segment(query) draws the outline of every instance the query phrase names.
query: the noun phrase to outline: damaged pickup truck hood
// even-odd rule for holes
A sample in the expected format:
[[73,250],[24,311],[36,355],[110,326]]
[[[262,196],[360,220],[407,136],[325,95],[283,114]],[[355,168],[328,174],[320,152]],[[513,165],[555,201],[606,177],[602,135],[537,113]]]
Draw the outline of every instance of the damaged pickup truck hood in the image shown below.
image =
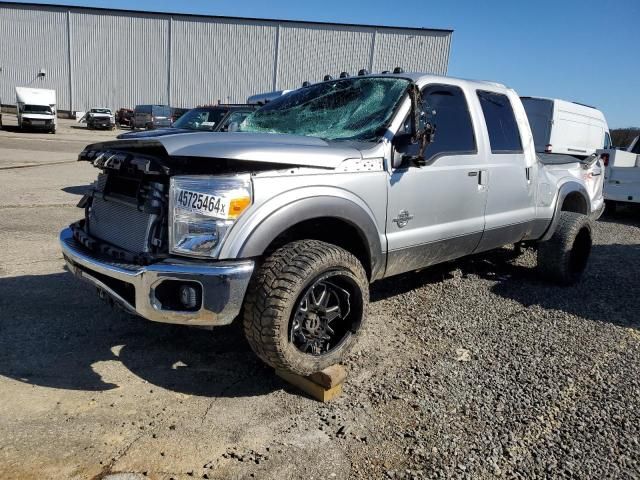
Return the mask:
[[230,133],[219,133],[203,132],[199,133],[178,134],[151,138],[130,139],[100,143],[88,146],[85,150],[118,150],[123,151],[156,150],[161,147],[168,157],[208,159],[223,159],[254,162],[334,169],[346,159],[363,158],[360,150],[343,142],[328,142],[320,138],[281,134],[247,133],[236,132]]

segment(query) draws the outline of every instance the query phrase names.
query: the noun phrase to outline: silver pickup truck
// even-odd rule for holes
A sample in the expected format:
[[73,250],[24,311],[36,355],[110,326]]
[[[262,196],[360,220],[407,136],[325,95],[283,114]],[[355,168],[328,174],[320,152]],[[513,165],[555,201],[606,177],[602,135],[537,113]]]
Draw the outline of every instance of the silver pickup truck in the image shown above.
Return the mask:
[[523,241],[537,248],[539,268],[546,278],[566,285],[578,281],[587,264],[592,242],[592,217],[599,215],[602,192],[590,192],[594,163],[577,159],[548,165],[536,156],[532,135],[522,103],[514,91],[502,85],[421,74],[398,73],[350,77],[313,84],[280,97],[253,113],[232,133],[195,133],[97,143],[86,147],[79,157],[101,170],[90,192],[79,201],[85,217],[62,231],[59,239],[69,271],[96,286],[101,297],[149,320],[198,326],[226,325],[241,315],[248,342],[259,357],[273,367],[306,375],[341,361],[365,329],[370,282],[480,252]]

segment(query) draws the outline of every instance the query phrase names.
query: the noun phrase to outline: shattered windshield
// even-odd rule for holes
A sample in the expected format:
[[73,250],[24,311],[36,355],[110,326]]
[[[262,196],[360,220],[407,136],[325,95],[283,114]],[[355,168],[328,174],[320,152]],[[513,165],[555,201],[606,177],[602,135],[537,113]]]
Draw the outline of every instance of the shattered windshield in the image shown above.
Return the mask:
[[317,137],[327,140],[344,140],[348,139],[367,140],[379,140],[385,132],[397,106],[410,84],[409,80],[397,78],[364,77],[343,79],[316,84],[297,90],[272,101],[246,118],[238,130],[242,132],[278,133]]
[[111,112],[109,109],[99,108],[95,108],[90,110],[90,113],[107,114],[111,114]]

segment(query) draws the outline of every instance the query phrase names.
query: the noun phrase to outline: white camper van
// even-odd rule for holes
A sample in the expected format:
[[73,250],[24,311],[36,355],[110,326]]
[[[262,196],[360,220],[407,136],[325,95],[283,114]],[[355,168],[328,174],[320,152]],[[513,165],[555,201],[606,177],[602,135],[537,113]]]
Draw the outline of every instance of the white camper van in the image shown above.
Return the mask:
[[581,157],[586,157],[594,154],[596,150],[611,147],[609,128],[602,112],[592,107],[564,100],[533,97],[521,97],[527,114],[534,138],[536,152],[564,154]]
[[55,90],[42,89],[23,87],[16,87],[17,118],[19,128],[23,130],[31,129],[36,130],[42,130],[55,133],[57,125],[56,96]]

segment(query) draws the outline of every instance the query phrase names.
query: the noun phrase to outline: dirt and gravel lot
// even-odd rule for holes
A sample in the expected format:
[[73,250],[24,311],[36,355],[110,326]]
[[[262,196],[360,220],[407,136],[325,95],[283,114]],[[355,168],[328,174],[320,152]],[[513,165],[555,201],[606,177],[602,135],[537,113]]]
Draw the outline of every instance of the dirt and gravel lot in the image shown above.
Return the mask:
[[342,397],[323,405],[297,393],[260,363],[233,326],[212,331],[149,323],[111,310],[99,301],[90,286],[79,283],[65,272],[57,244],[57,232],[81,214],[74,206],[97,172],[91,166],[74,162],[78,151],[93,139],[114,137],[115,132],[88,132],[64,121],[57,135],[0,132],[0,479],[196,478],[334,479],[409,478],[640,478],[640,212],[628,210],[598,222],[592,261],[584,281],[571,289],[551,286],[537,279],[532,251],[518,256],[509,248],[374,284],[369,333],[347,363],[349,377]]

